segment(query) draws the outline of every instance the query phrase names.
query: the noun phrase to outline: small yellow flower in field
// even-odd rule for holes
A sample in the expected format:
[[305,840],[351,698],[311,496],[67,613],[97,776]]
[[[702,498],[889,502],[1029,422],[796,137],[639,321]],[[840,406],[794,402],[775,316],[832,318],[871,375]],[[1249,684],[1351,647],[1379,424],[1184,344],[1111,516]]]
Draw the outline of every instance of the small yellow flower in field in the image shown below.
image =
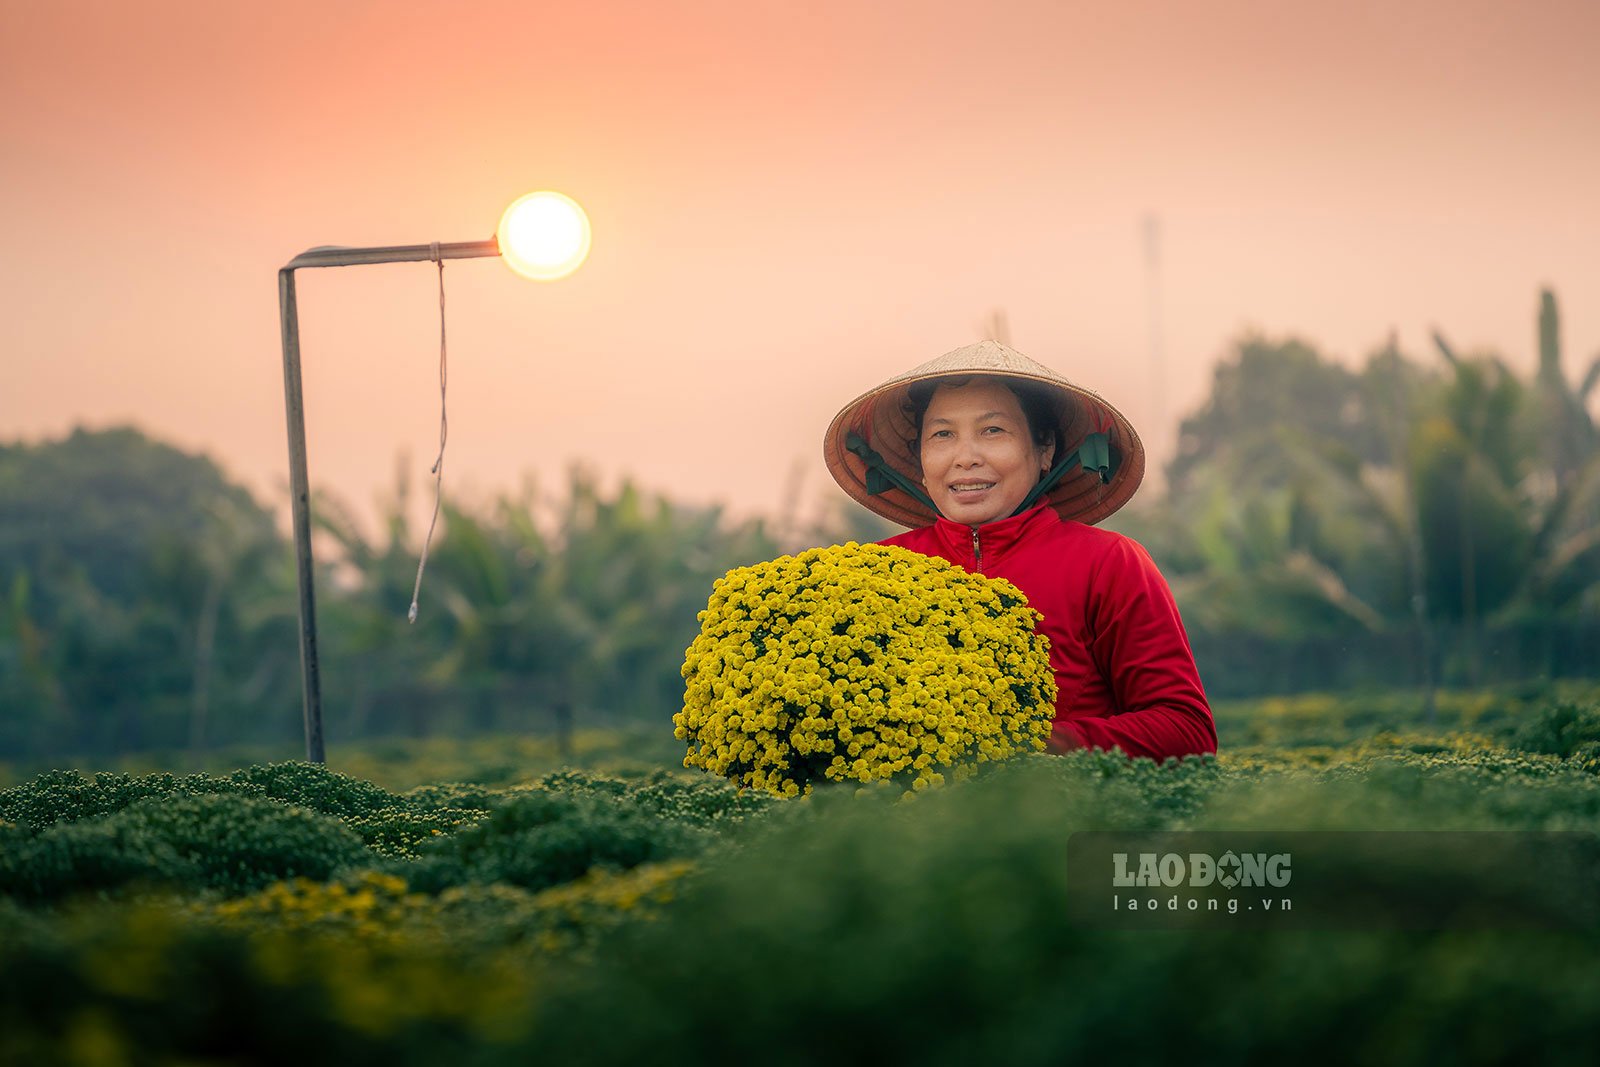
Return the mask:
[[699,633],[684,656],[684,709],[674,717],[674,736],[689,743],[684,764],[727,776],[738,784],[784,796],[809,795],[817,781],[894,782],[910,790],[944,782],[936,767],[969,776],[977,764],[1043,748],[1049,732],[1056,690],[1045,639],[1034,630],[1039,617],[1016,587],[901,548],[850,543],[737,569],[717,581]]

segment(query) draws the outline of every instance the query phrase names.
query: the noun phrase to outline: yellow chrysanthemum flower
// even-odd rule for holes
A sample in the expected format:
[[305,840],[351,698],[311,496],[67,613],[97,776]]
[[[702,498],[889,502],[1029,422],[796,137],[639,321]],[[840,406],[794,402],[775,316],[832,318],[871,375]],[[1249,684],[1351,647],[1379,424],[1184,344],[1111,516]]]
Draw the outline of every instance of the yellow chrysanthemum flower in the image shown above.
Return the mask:
[[689,744],[684,764],[722,774],[742,785],[784,796],[808,795],[817,781],[896,781],[913,790],[970,775],[977,764],[1043,748],[1050,729],[1056,690],[1045,638],[1034,629],[1039,616],[1011,583],[967,572],[945,561],[892,546],[849,543],[736,569],[717,581],[698,636],[684,655],[684,709],[674,717],[675,735]]

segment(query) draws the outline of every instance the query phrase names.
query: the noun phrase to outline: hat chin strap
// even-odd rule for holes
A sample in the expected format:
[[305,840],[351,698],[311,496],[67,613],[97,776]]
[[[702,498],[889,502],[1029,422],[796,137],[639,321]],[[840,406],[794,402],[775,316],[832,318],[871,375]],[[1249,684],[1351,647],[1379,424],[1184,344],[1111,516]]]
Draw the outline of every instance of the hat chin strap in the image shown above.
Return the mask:
[[846,449],[861,458],[866,467],[866,488],[869,496],[876,496],[893,489],[899,489],[930,510],[937,516],[943,517],[942,513],[927,494],[906,476],[894,468],[862,438],[852,430],[846,437]]
[[1108,433],[1096,432],[1088,435],[1075,450],[1058,463],[1037,483],[1012,514],[1018,515],[1034,505],[1038,499],[1056,487],[1063,478],[1080,466],[1097,474],[1102,484],[1108,484],[1121,464],[1121,452],[1110,446]]

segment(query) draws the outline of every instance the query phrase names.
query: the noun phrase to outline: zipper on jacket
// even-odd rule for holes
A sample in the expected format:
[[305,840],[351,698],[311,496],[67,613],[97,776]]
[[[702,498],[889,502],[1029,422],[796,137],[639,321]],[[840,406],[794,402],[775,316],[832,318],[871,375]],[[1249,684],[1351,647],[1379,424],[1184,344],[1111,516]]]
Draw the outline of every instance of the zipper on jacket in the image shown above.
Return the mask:
[[972,546],[975,570],[982,574],[982,561],[981,548],[978,527],[972,527]]

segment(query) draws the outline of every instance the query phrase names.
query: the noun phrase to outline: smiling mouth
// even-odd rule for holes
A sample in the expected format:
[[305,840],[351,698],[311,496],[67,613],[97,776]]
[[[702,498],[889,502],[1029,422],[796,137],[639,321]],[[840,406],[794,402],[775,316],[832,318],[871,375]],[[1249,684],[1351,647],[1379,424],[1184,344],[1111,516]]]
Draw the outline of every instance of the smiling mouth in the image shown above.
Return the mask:
[[966,483],[954,484],[949,487],[951,492],[956,495],[978,494],[993,488],[996,483],[990,482],[982,483]]

